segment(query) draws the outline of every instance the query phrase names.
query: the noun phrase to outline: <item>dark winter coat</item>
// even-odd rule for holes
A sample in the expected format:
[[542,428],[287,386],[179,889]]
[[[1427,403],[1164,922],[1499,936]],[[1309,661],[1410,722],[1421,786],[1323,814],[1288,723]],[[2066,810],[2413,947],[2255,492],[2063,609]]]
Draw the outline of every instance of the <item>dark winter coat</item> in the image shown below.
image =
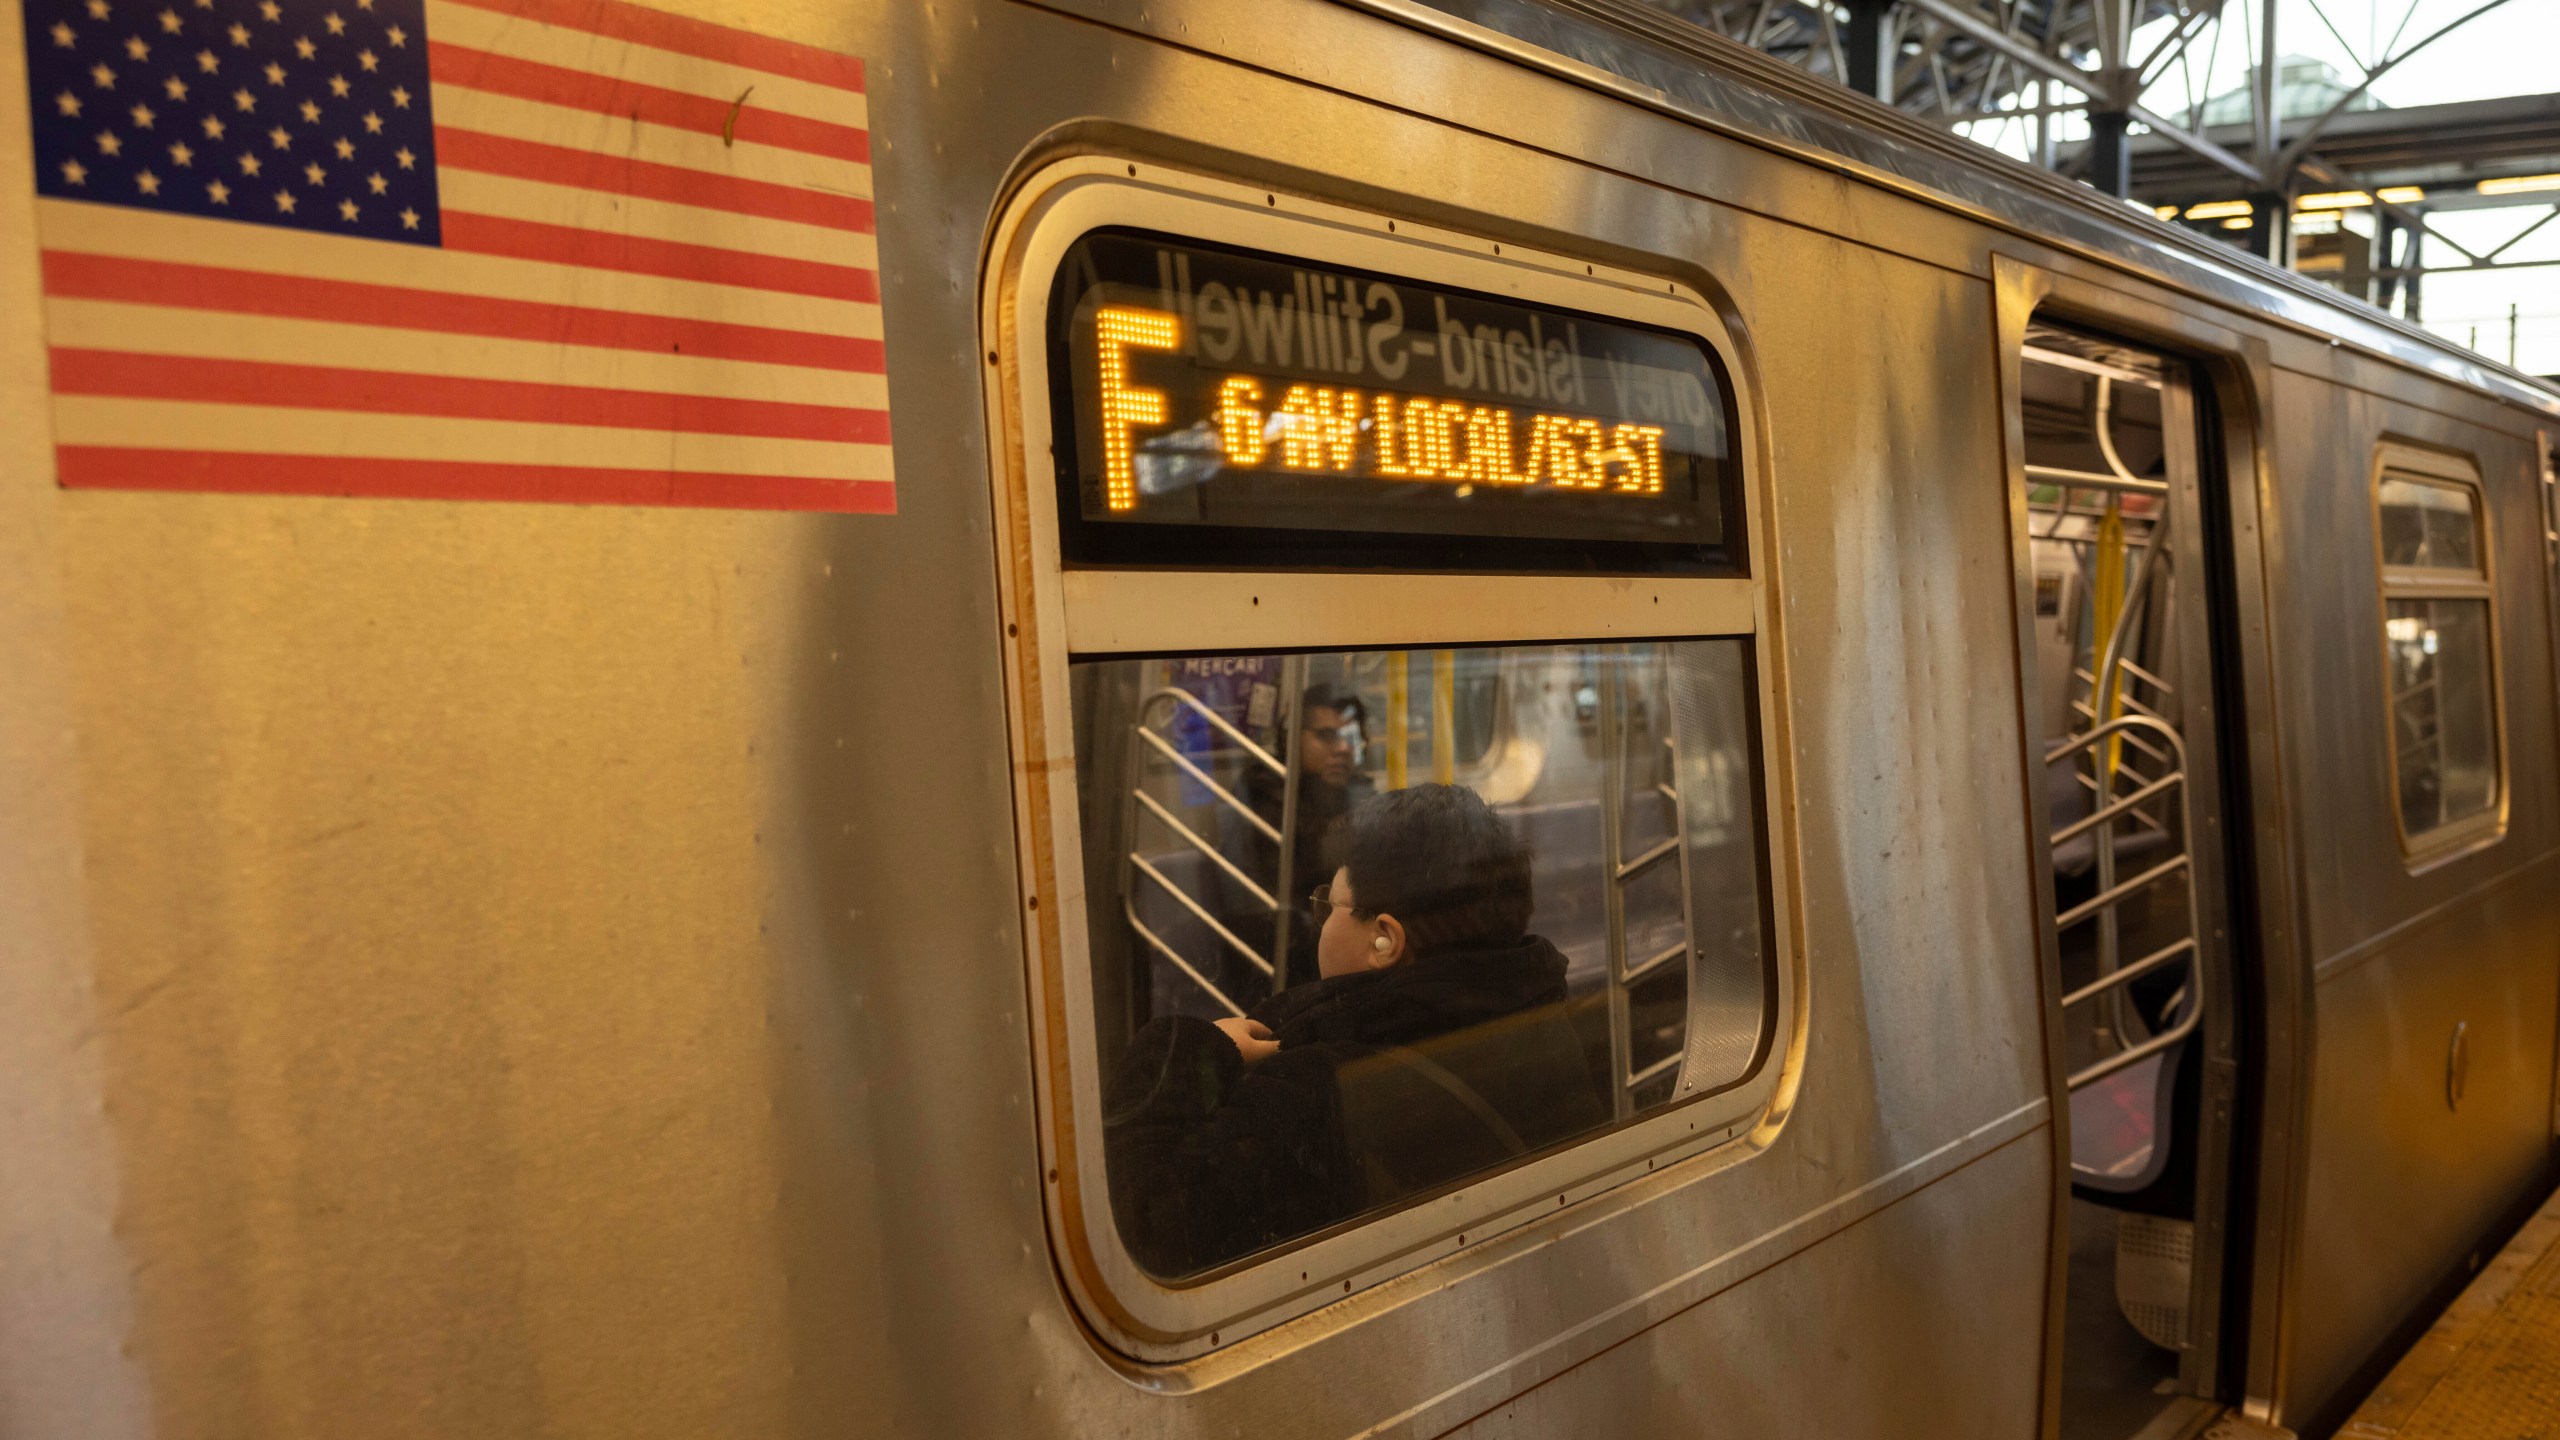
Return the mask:
[[1500,948],[1436,954],[1393,967],[1293,986],[1252,1012],[1280,1040],[1280,1052],[1249,1068],[1232,1042],[1210,1022],[1192,1017],[1161,1018],[1138,1030],[1104,1094],[1110,1192],[1124,1241],[1147,1269],[1165,1277],[1191,1273],[1543,1148],[1608,1118],[1566,1005],[1564,956],[1534,935]]

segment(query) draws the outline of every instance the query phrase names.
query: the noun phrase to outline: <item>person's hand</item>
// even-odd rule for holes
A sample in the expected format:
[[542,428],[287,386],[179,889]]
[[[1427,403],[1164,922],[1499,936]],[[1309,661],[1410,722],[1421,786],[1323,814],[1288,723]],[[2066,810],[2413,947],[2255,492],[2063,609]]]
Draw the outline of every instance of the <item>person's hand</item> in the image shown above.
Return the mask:
[[1241,1017],[1229,1017],[1212,1022],[1235,1043],[1244,1062],[1250,1066],[1277,1053],[1280,1047],[1272,1032],[1261,1022]]

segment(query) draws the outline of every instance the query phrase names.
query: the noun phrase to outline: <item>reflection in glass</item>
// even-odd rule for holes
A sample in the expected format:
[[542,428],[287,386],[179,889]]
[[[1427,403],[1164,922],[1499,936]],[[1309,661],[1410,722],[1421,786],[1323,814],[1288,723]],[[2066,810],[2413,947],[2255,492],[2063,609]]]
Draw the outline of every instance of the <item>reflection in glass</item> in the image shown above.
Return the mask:
[[2470,489],[2389,475],[2380,485],[2380,521],[2384,563],[2389,566],[2475,571],[2480,565]]
[[1156,1275],[1186,1276],[1504,1165],[1678,1099],[1743,1081],[1763,1056],[1768,1004],[1746,640],[1080,661],[1071,668],[1109,1191],[1129,1251]]
[[2388,603],[2386,626],[2400,812],[2404,832],[2411,838],[2492,809],[2497,801],[2498,775],[2488,607],[2486,599],[2394,599]]

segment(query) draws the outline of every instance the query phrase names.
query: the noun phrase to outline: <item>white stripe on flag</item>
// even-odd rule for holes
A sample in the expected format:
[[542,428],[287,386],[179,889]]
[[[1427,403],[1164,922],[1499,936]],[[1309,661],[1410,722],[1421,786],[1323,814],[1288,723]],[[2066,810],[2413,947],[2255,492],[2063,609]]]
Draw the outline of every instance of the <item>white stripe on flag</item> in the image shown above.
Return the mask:
[[363,325],[57,298],[46,301],[48,340],[61,347],[407,373],[878,410],[888,408],[884,375],[521,340],[386,329]]
[[439,79],[433,100],[438,127],[472,130],[587,151],[830,193],[870,199],[873,185],[870,167],[860,162],[739,140],[726,146],[720,136],[643,123],[630,118],[488,92]]
[[57,394],[55,398],[55,438],[58,445],[260,454],[285,453],[351,460],[369,458],[605,468],[846,480],[891,479],[889,446],[615,428]]
[[449,294],[485,296],[688,320],[755,326],[808,333],[874,339],[881,335],[878,305],[447,250],[435,251],[359,239],[261,227],[255,246],[231,245],[209,252],[206,227],[225,224],[191,217],[38,198],[42,235],[48,249],[229,268],[306,279],[347,281]]
[[441,172],[442,202],[447,210],[572,226],[609,235],[619,234],[866,270],[876,269],[877,247],[871,235],[486,173],[447,168]]
[[432,40],[693,95],[729,104],[751,86],[753,107],[863,129],[869,128],[865,94],[742,66],[688,56],[444,0],[427,0],[428,37]]

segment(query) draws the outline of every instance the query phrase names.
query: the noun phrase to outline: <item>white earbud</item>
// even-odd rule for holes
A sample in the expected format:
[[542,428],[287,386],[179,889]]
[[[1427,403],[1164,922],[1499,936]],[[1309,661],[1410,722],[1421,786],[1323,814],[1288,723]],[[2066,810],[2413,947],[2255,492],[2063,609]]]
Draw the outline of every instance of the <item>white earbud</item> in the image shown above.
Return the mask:
[[1373,939],[1373,949],[1378,952],[1384,953],[1391,948],[1391,939],[1383,934]]

